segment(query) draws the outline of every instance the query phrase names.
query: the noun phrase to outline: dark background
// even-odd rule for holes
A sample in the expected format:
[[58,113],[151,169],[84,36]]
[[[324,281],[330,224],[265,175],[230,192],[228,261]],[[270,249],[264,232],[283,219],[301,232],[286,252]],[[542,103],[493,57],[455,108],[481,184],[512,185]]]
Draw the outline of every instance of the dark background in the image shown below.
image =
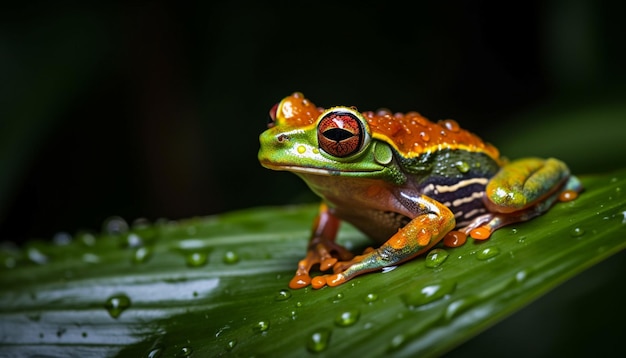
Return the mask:
[[[265,4],[253,1],[159,2],[128,2],[121,4],[98,2],[32,2],[2,6],[0,19],[0,240],[51,239],[58,231],[99,230],[105,218],[116,214],[128,220],[201,216],[255,206],[291,204],[316,200],[297,176],[265,170],[257,163],[258,134],[265,129],[269,107],[291,92],[301,91],[319,106],[354,105],[365,111],[385,107],[398,111],[416,110],[432,119],[452,118],[512,155],[556,155],[567,161],[575,173],[599,173],[626,167],[626,54],[624,45],[626,1],[550,0],[518,2],[485,1],[412,3],[401,6],[388,1],[364,1],[347,3],[293,2]],[[622,253],[593,269],[461,347],[452,354],[503,352],[533,355],[569,348],[573,353],[613,352],[623,334],[624,292],[614,287],[625,267]],[[515,142],[516,133],[530,133],[538,137],[536,143]],[[612,315],[595,316],[594,306],[611,306]],[[561,328],[586,324],[585,329],[561,332]]]
[[[301,91],[318,106],[355,105],[362,110],[386,107],[396,111],[417,110],[431,119],[452,118],[502,148],[508,139],[496,130],[517,114],[540,107],[560,108],[623,96],[626,77],[622,19],[626,6],[622,3],[551,0],[517,4],[494,1],[438,2],[401,6],[385,1],[365,1],[341,4],[236,2],[129,2],[125,4],[38,2],[6,8],[0,14],[1,117],[0,121],[0,238],[18,241],[34,237],[48,239],[58,231],[99,230],[104,218],[117,214],[130,221],[140,217],[176,219],[217,213],[240,208],[315,200],[296,176],[265,170],[257,163],[258,135],[266,126],[268,108],[292,91]],[[574,161],[570,160],[574,170],[595,171]],[[516,128],[532,128],[533,122],[516,123]],[[602,170],[618,167],[624,161],[606,166]]]

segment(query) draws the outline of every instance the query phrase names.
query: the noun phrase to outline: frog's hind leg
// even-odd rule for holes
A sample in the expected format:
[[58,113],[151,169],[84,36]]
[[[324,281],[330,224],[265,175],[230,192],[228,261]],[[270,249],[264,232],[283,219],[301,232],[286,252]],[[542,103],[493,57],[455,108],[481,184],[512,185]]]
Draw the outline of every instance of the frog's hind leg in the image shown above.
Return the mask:
[[569,170],[563,162],[552,158],[544,159],[529,158],[520,160],[503,167],[489,183],[486,189],[485,205],[490,212],[475,219],[467,226],[459,230],[477,239],[486,239],[498,228],[517,222],[529,220],[544,213],[558,201],[569,201],[575,199],[583,186],[577,177],[569,175]]

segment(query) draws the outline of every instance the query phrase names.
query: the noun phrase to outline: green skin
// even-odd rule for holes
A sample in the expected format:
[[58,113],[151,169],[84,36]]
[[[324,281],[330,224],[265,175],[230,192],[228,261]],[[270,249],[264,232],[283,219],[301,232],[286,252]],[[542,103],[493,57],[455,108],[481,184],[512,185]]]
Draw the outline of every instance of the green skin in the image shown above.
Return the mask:
[[[570,174],[566,165],[559,160],[530,158],[518,160],[499,167],[497,162],[483,153],[457,149],[449,149],[426,153],[415,158],[405,158],[388,143],[374,138],[367,132],[361,149],[353,155],[341,158],[335,157],[319,148],[317,125],[300,128],[284,128],[279,124],[263,132],[260,137],[261,146],[258,157],[262,165],[270,169],[290,171],[300,176],[323,201],[310,241],[306,258],[300,262],[295,276],[290,285],[293,289],[303,287],[312,282],[309,273],[313,265],[319,264],[322,271],[332,268],[333,274],[319,275],[316,288],[339,285],[360,274],[399,264],[428,250],[458,225],[453,210],[427,194],[428,184],[444,183],[448,189],[473,177],[486,177],[480,193],[486,193],[477,203],[486,213],[464,223],[460,231],[466,234],[479,227],[485,227],[491,232],[502,226],[532,218],[548,210],[564,190],[581,191],[580,181]],[[377,249],[355,256],[334,242],[340,219],[348,221],[381,244]],[[447,200],[463,199],[469,194],[450,190]],[[460,167],[454,163],[464,163]]]

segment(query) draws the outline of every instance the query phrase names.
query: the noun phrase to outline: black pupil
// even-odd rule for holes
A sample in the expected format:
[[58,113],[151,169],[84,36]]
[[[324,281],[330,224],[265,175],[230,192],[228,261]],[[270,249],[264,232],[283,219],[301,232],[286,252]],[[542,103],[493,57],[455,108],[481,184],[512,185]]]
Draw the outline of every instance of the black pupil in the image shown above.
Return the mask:
[[353,136],[354,136],[354,134],[344,129],[338,128],[332,128],[325,131],[324,131],[323,135],[330,140],[338,142],[345,140]]

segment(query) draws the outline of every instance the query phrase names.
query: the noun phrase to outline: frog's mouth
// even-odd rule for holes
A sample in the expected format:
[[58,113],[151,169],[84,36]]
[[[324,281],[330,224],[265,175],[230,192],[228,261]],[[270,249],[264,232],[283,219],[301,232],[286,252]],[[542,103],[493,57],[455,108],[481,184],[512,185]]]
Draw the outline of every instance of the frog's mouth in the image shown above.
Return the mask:
[[322,175],[321,176],[357,175],[365,173],[371,173],[381,171],[376,169],[368,170],[340,170],[327,168],[317,167],[296,166],[292,165],[278,165],[273,163],[265,162],[260,163],[266,168],[273,170],[282,171],[288,171],[297,174]]

